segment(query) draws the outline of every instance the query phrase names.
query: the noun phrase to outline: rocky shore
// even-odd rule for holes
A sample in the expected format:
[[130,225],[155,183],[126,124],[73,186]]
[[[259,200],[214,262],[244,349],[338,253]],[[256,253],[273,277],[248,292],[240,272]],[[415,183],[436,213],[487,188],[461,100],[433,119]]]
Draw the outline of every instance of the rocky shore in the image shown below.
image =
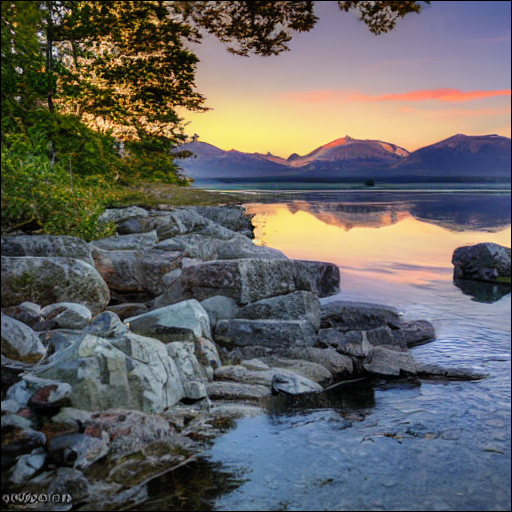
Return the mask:
[[252,223],[242,207],[196,207],[145,209],[134,207],[106,211],[99,220],[115,223],[118,235],[89,243],[74,237],[13,234],[2,238],[2,493],[29,492],[71,496],[71,502],[23,505],[34,510],[104,510],[132,506],[145,500],[148,482],[195,459],[206,443],[239,417],[260,414],[273,395],[317,394],[357,379],[480,379],[486,376],[463,369],[448,369],[416,362],[408,349],[435,340],[435,328],[426,321],[405,322],[397,310],[389,306],[325,299],[340,293],[340,270],[331,263],[290,260],[281,251],[253,244]]

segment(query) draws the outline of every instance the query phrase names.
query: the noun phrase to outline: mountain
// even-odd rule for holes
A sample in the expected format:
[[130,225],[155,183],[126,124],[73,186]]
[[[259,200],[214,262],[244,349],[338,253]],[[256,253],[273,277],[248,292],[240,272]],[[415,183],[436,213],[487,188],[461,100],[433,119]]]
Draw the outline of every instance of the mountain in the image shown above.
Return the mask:
[[460,134],[410,153],[403,148],[394,144],[377,140],[359,140],[346,136],[324,145],[303,156],[294,153],[286,159],[269,154],[239,152],[235,150],[225,151],[207,143],[197,141],[182,145],[179,149],[193,152],[197,157],[184,159],[177,162],[184,172],[196,180],[221,179],[246,181],[333,182],[359,182],[371,178],[378,182],[400,183],[411,182],[439,182],[484,179],[510,181],[511,155],[511,139],[497,135],[469,136]]
[[445,140],[412,152],[406,160],[398,164],[396,168],[400,173],[404,171],[433,176],[445,176],[488,177],[492,178],[510,176],[511,164],[511,139],[497,135],[473,136],[459,134]]

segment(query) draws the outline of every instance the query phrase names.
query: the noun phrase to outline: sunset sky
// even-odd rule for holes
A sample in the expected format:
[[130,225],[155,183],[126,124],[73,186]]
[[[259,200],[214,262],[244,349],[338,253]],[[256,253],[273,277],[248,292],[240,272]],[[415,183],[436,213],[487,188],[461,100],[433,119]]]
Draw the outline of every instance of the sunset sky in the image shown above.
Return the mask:
[[204,114],[185,113],[188,135],[199,134],[201,140],[226,150],[235,149],[247,152],[268,152],[285,157],[295,152],[304,155],[319,146],[346,135],[362,139],[377,139],[397,144],[411,151],[458,133],[511,135],[511,3],[507,1],[434,1],[419,15],[411,14],[399,22],[395,31],[376,37],[352,14],[339,11],[336,2],[316,2],[315,13],[320,19],[313,31],[294,35],[290,51],[274,57],[242,57],[229,54],[224,44],[207,35],[202,45],[193,48],[202,61],[198,64],[197,89],[207,97],[207,106],[214,109]]

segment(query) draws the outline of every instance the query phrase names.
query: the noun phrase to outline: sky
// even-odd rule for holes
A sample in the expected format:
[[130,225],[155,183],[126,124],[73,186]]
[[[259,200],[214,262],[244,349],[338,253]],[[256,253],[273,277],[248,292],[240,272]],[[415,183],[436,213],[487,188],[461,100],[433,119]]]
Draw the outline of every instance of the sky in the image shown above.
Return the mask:
[[186,133],[225,150],[267,153],[287,157],[294,152],[304,156],[317,147],[347,135],[359,139],[376,139],[393,143],[412,151],[459,133],[470,135],[496,134],[511,137],[511,1],[434,1],[418,15],[413,13],[399,21],[395,31],[375,37],[354,14],[339,11],[336,2],[316,2],[315,14],[320,18],[312,32],[295,34],[290,44],[291,51],[268,57],[252,56],[248,58],[229,54],[225,45],[212,36],[205,36],[202,44],[191,47],[199,58],[196,79],[197,90],[207,97],[206,105],[212,109],[205,113],[181,112],[187,122]]

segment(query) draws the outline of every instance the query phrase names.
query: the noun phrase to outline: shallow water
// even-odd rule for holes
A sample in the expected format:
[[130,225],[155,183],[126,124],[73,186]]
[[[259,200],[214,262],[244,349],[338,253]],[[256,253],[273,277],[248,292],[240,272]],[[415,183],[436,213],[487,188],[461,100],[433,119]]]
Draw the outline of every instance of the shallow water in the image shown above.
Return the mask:
[[365,197],[339,193],[307,196],[288,204],[248,205],[248,210],[255,215],[256,242],[278,248],[292,258],[331,261],[341,266],[342,298],[395,304],[411,319],[428,319],[436,326],[438,340],[412,350],[418,361],[473,368],[490,375],[480,382],[422,382],[421,387],[408,383],[373,382],[338,391],[317,402],[282,398],[269,402],[267,414],[240,421],[235,429],[218,438],[206,455],[209,464],[218,464],[234,483],[209,501],[209,508],[217,510],[510,510],[511,448],[510,436],[511,362],[510,287],[485,285],[461,289],[452,282],[451,254],[457,246],[490,240],[510,247],[510,194],[414,194],[375,194]]

